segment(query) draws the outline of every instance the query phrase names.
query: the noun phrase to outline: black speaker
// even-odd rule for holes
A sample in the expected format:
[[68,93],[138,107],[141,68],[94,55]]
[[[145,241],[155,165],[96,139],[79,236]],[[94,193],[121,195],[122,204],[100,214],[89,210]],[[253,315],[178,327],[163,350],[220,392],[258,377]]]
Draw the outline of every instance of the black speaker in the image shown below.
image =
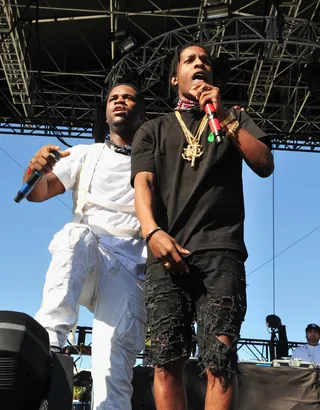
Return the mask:
[[48,375],[50,368],[51,357],[48,333],[40,324],[31,317],[23,313],[10,311],[0,311],[0,401],[2,410],[13,410],[30,409],[35,410],[39,409],[41,401],[46,397],[48,389]]
[[47,410],[72,410],[73,396],[73,358],[65,355],[56,353],[52,353],[52,363],[50,379],[50,386],[47,399],[48,403]]
[[51,353],[48,333],[36,320],[24,313],[8,311],[0,311],[0,410],[40,410],[72,410],[73,394],[73,358],[60,354]]

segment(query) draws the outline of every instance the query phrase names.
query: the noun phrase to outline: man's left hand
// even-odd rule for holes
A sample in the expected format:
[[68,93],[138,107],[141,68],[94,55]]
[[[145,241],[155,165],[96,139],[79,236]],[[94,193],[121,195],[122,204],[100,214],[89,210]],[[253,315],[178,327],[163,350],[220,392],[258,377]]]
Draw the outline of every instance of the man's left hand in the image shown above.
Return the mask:
[[220,93],[219,88],[213,86],[202,81],[198,84],[192,87],[189,92],[198,100],[201,108],[204,109],[206,103],[211,103],[214,105],[217,115],[218,119],[223,120],[227,115],[227,114],[224,108],[220,97]]

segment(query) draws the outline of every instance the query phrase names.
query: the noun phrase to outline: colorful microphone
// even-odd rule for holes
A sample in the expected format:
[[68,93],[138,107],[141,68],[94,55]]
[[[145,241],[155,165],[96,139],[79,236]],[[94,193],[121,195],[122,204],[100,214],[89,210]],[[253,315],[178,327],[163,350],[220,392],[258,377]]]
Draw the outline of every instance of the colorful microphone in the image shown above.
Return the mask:
[[222,142],[223,134],[223,132],[220,126],[220,124],[217,117],[215,108],[213,104],[211,103],[207,103],[204,108],[208,119],[208,124],[216,142],[218,143]]

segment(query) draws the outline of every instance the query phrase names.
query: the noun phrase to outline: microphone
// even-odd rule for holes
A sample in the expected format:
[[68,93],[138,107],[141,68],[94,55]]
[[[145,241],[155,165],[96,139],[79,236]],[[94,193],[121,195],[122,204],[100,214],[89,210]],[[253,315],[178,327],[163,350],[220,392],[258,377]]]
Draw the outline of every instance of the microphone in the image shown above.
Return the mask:
[[[43,176],[39,171],[34,171],[33,175],[29,178],[19,190],[16,195],[14,199],[15,202],[18,203],[30,194],[30,193]],[[57,163],[61,158],[61,154],[57,151],[51,151],[50,154],[54,159]]]
[[208,119],[208,123],[211,131],[217,143],[218,143],[222,142],[223,134],[223,132],[220,126],[220,124],[217,118],[216,111],[214,106],[212,103],[208,103],[206,104],[205,105],[205,111]]

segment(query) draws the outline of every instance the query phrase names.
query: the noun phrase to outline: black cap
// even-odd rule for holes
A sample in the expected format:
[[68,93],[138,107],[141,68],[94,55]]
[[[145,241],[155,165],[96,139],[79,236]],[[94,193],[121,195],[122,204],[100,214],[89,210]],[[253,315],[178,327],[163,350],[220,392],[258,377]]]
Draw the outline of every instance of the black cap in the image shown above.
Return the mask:
[[320,328],[317,324],[311,323],[313,324],[308,324],[305,330],[307,333],[310,330],[314,329],[315,330],[319,332],[320,334]]

